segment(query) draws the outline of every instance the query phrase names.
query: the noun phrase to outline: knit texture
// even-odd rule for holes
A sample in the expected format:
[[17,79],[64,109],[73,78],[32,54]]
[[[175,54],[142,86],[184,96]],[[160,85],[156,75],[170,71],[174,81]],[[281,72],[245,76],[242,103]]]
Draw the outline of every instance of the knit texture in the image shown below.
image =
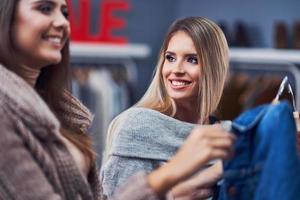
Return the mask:
[[[65,93],[60,105],[61,114],[59,121],[50,110],[46,104],[34,90],[22,79],[12,72],[0,65],[0,116],[0,128],[1,132],[0,143],[0,199],[11,200],[96,200],[105,199],[102,196],[102,188],[99,182],[97,168],[93,165],[87,177],[88,184],[80,173],[71,155],[61,139],[62,135],[59,131],[60,127],[60,121],[66,126],[74,130],[79,133],[85,133],[91,124],[93,117],[86,107],[84,106],[68,92]],[[146,175],[138,175],[138,177],[134,177],[128,184],[117,192],[113,200],[158,200],[154,192],[147,183]]]
[[116,188],[123,184],[131,176],[140,171],[150,172],[170,159],[176,152],[183,143],[185,139],[196,125],[178,120],[151,109],[136,107],[128,110],[121,114],[118,118],[118,125],[115,129],[114,138],[109,159],[102,168],[101,173],[101,178],[104,194],[110,197],[114,192]]
[[[12,72],[0,65],[0,112],[1,116],[0,123],[1,136],[0,143],[1,148],[0,155],[0,166],[1,170],[0,177],[0,197],[6,197],[3,199],[20,199],[24,200],[49,199],[62,199],[71,200],[82,199],[87,200],[100,199],[99,188],[100,188],[95,169],[90,170],[94,174],[94,178],[89,178],[90,183],[87,183],[80,173],[73,159],[60,138],[60,123],[45,103],[35,91],[22,79]],[[62,115],[62,122],[69,127],[75,127],[82,132],[85,132],[90,125],[92,117],[86,108],[77,100],[68,93],[66,93],[62,103],[61,109],[71,110]]]
[[146,177],[147,174],[146,174],[142,172],[131,177],[127,180],[127,184],[123,187],[118,188],[114,195],[110,200],[159,200],[159,197],[154,192],[148,184]]
[[69,92],[65,91],[63,95],[63,98],[59,105],[60,107],[61,115],[59,116],[58,117],[61,122],[65,125],[67,125],[69,129],[70,128],[83,133],[87,133],[88,129],[91,125],[94,117],[92,113],[76,98]]

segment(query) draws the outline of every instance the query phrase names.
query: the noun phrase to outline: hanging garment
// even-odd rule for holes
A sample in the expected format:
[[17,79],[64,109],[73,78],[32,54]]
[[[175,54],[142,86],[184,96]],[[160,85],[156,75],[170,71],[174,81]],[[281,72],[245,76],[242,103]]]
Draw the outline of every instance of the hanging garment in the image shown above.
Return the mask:
[[238,137],[235,146],[235,155],[233,159],[224,163],[224,178],[218,194],[218,200],[299,200],[300,196],[300,162],[299,155],[296,148],[296,129],[291,107],[287,102],[281,102],[279,103],[259,106],[242,114],[232,122],[232,132]]

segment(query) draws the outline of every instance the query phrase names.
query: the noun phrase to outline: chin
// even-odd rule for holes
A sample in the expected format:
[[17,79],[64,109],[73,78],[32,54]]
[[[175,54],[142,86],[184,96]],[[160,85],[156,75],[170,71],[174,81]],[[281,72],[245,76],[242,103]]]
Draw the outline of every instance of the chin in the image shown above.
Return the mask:
[[192,96],[194,96],[189,93],[177,92],[179,93],[173,92],[171,92],[167,94],[173,99],[176,100],[188,99],[192,97]]
[[53,60],[52,64],[58,64],[63,60],[61,59],[57,59]]
[[188,96],[173,95],[170,95],[170,97],[175,101],[179,101],[177,102],[182,101],[186,101],[191,98]]
[[175,102],[180,103],[195,102],[197,101],[197,99],[194,95],[188,94],[169,94],[169,97],[175,101]]
[[52,65],[59,64],[62,60],[62,56],[60,55],[57,55],[53,56],[49,57],[49,55],[46,59],[45,57],[45,61],[47,62],[47,65]]

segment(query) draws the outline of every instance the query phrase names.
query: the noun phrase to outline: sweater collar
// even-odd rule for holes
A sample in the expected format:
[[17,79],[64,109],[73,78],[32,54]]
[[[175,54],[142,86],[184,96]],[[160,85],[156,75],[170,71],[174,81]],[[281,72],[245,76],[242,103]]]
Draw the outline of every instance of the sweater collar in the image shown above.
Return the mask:
[[[4,67],[5,66],[0,65],[0,104],[8,109],[12,111],[13,115],[22,120],[27,126],[34,128],[41,128],[41,126],[45,127],[49,129],[58,134],[59,126],[59,122],[57,119],[43,100],[33,88],[23,79],[13,72]],[[44,138],[46,135],[43,135]],[[36,132],[39,133],[39,131]]]
[[115,119],[112,123],[113,138],[114,138],[111,149],[110,155],[114,155],[146,159],[150,159],[166,161],[172,157],[183,143],[185,139],[196,125],[191,123],[181,121],[173,118],[151,109],[135,107],[124,112]]

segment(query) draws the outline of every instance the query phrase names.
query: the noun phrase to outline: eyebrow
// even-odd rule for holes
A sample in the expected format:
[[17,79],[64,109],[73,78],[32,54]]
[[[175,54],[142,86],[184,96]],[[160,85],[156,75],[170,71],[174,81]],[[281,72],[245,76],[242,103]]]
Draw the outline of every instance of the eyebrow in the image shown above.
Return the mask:
[[[31,3],[36,4],[37,4],[45,2],[45,3],[49,3],[54,5],[58,4],[54,1],[52,0],[36,0]],[[63,4],[62,5],[63,8],[67,8],[67,4],[65,3]]]
[[199,56],[195,53],[190,53],[192,54],[187,54],[184,56],[188,57],[192,57],[193,56],[197,57]]
[[[195,56],[198,57],[197,53],[189,53],[184,55],[187,57]],[[166,51],[165,54],[177,55],[176,54],[176,53],[170,51]]]
[[166,51],[165,54],[168,54],[175,55],[175,53],[170,51]]
[[56,3],[50,0],[34,0],[33,3],[40,3],[42,2],[53,3],[51,4]]

